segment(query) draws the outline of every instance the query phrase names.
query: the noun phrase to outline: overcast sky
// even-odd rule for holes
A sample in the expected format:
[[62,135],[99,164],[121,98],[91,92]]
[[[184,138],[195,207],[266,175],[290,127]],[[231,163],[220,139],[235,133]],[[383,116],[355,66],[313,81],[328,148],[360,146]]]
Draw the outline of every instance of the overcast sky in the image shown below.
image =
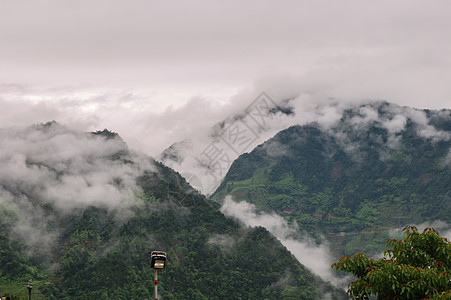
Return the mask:
[[252,95],[265,91],[275,98],[296,96],[300,93],[340,99],[382,99],[399,104],[422,108],[451,108],[451,1],[365,1],[359,0],[331,1],[212,1],[86,0],[69,1],[55,0],[0,0],[0,127],[22,126],[54,119],[90,130],[107,127],[120,133],[130,143],[154,155],[184,135],[203,126],[210,126],[240,109],[239,103],[252,102]]

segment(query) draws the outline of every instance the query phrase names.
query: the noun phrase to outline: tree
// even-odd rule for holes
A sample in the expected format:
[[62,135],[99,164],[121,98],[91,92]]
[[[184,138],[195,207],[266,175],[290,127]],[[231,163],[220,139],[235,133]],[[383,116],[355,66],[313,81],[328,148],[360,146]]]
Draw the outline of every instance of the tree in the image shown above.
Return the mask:
[[392,249],[384,251],[384,257],[378,260],[370,259],[363,253],[356,254],[352,258],[348,256],[341,257],[338,263],[333,264],[331,268],[353,274],[358,279],[348,284],[348,295],[354,299],[370,299],[371,294],[380,299],[451,299],[451,278],[450,274],[451,258],[451,243],[445,238],[440,237],[437,231],[432,228],[427,228],[420,234],[415,226],[408,226],[403,229],[406,237],[402,240],[391,239],[386,242]]

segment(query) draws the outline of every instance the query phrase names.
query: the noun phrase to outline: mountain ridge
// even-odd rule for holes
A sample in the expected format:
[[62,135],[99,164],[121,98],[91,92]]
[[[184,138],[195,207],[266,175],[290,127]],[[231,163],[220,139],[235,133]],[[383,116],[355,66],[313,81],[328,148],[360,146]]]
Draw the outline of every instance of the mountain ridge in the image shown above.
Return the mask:
[[4,168],[0,175],[0,241],[1,245],[0,268],[0,294],[25,295],[26,289],[22,282],[34,278],[33,293],[48,299],[108,299],[112,297],[117,299],[144,298],[153,296],[153,277],[148,252],[155,249],[168,251],[168,267],[159,273],[159,293],[166,299],[247,298],[291,298],[311,299],[329,295],[344,299],[344,292],[336,289],[313,274],[298,262],[286,248],[262,227],[248,228],[224,216],[219,210],[219,205],[193,190],[180,175],[162,164],[128,149],[118,135],[107,130],[94,133],[80,133],[54,123],[46,125],[0,132],[0,140],[5,151],[0,154],[0,160]]
[[[316,235],[320,234],[328,238],[336,256],[363,251],[382,251],[391,231],[401,226],[435,221],[439,219],[449,224],[450,209],[451,151],[450,132],[451,110],[432,111],[399,107],[386,102],[379,102],[346,109],[336,126],[325,127],[317,122],[289,127],[248,153],[242,154],[232,165],[224,179],[212,198],[221,202],[226,195],[232,195],[236,201],[245,201],[256,204],[259,209],[266,211],[276,211],[288,221],[299,225],[302,229]],[[373,232],[359,237],[358,232]]]

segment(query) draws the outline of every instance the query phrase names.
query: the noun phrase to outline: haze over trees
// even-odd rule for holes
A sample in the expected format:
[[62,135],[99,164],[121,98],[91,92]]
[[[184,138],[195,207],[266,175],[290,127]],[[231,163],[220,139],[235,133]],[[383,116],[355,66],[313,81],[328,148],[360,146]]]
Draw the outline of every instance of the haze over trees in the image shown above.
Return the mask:
[[316,237],[325,236],[336,256],[349,255],[359,252],[382,252],[391,230],[409,225],[442,221],[436,224],[448,229],[451,222],[450,198],[451,166],[451,110],[434,111],[405,108],[383,102],[350,107],[344,111],[338,123],[333,126],[326,127],[320,123],[292,127],[281,131],[272,138],[235,160],[220,186],[211,197],[219,202],[227,195],[231,195],[235,201],[246,201],[254,204],[262,211],[275,211],[289,222],[297,224],[300,230]]
[[0,132],[1,141],[10,143],[8,150],[0,155],[3,168],[0,172],[0,277],[0,294],[25,295],[27,279],[33,278],[33,294],[48,299],[140,299],[153,297],[153,271],[150,267],[149,250],[164,249],[168,254],[168,267],[159,273],[159,292],[166,299],[262,299],[285,298],[314,299],[329,295],[342,300],[346,294],[316,276],[297,261],[289,251],[263,227],[247,228],[224,216],[219,210],[220,205],[195,192],[179,174],[148,157],[141,156],[128,149],[118,135],[106,130],[94,133],[76,132],[56,123],[50,123],[32,127]]
[[[451,112],[447,110],[437,111],[406,109],[383,102],[351,107],[344,111],[338,123],[326,128],[317,123],[287,128],[249,153],[242,155],[234,162],[218,190],[209,199],[198,193],[178,173],[148,157],[130,150],[118,134],[105,130],[92,133],[78,132],[54,122],[23,128],[0,129],[1,154],[0,185],[0,292],[21,295],[26,292],[24,284],[33,277],[35,294],[49,299],[78,298],[146,298],[153,294],[153,273],[149,266],[148,250],[165,250],[168,254],[168,268],[159,274],[159,292],[167,299],[205,299],[218,298],[271,299],[298,299],[345,298],[346,294],[313,273],[320,274],[313,263],[309,270],[294,257],[315,261],[318,256],[299,255],[299,241],[311,242],[310,250],[317,250],[325,236],[334,257],[362,252],[373,254],[382,252],[391,231],[406,225],[441,220],[445,227],[450,223],[451,141]],[[226,194],[236,201],[247,200],[248,214],[243,216],[272,216],[289,229],[280,241],[275,238],[276,230],[244,222],[248,227],[224,215],[238,218],[232,200],[224,202]]]

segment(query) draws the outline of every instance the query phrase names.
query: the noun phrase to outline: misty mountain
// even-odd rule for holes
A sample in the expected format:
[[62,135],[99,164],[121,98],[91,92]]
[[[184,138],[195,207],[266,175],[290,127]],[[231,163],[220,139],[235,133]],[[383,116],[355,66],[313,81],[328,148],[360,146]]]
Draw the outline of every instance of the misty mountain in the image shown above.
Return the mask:
[[180,173],[190,184],[205,195],[212,194],[220,184],[232,163],[241,154],[254,148],[265,141],[279,131],[286,128],[296,122],[293,99],[285,99],[277,102],[263,92],[245,106],[239,112],[235,109],[233,113],[223,120],[213,125],[210,129],[206,129],[181,141],[177,141],[160,153],[157,159]]
[[234,161],[221,184],[211,198],[221,202],[229,194],[236,201],[246,201],[256,205],[258,211],[273,211],[298,228],[298,232],[305,232],[314,237],[326,237],[335,255],[351,255],[361,251],[377,254],[384,249],[385,242],[396,229],[411,224],[432,224],[439,230],[448,230],[451,222],[451,110],[422,110],[398,106],[383,101],[359,105],[351,105],[344,109],[337,120],[329,123],[315,122],[290,127],[279,132],[275,136]]
[[0,130],[0,250],[0,294],[26,295],[25,284],[30,277],[34,280],[33,296],[51,299],[140,299],[153,297],[154,282],[148,251],[161,250],[168,252],[168,267],[159,273],[159,292],[164,299],[319,299],[325,297],[344,298],[344,294],[307,270],[266,228],[245,226],[221,214],[219,204],[206,198],[193,189],[178,173],[145,155],[130,150],[118,134],[105,130],[92,133],[81,132],[53,122],[25,128],[8,128]]

